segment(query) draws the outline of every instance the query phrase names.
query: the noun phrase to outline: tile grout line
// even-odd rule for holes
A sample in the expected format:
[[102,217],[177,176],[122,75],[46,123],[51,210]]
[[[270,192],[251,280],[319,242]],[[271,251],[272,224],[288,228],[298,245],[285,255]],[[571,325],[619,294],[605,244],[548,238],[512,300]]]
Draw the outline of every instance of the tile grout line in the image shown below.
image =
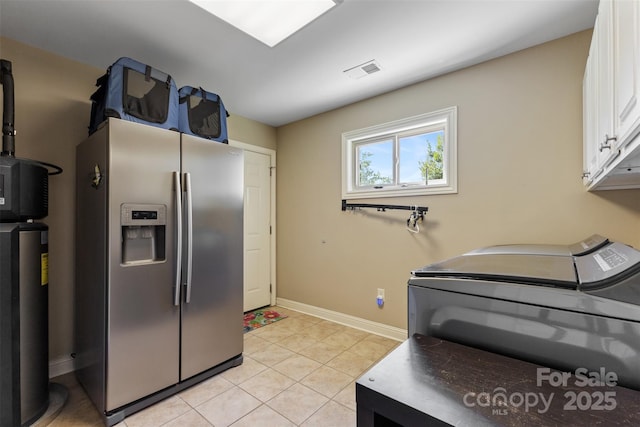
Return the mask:
[[[355,413],[356,411],[348,407],[335,399],[335,395],[336,396],[343,391],[348,387],[350,387],[351,383],[357,380],[357,377],[362,373],[355,377],[348,373],[332,367],[327,364],[346,352],[358,343],[363,341],[371,333],[365,333],[352,344],[345,348],[340,348],[341,351],[330,359],[323,363],[315,359],[311,359],[321,364],[316,368],[315,368],[299,380],[292,379],[296,382],[274,396],[267,401],[261,403],[267,406],[296,425],[301,425],[316,414],[324,407],[331,402],[333,402],[350,411]],[[311,388],[310,389],[329,399],[314,411],[306,418],[299,424],[297,424],[292,420],[285,415],[279,412],[275,409],[269,406],[268,402],[285,391],[289,389],[295,385],[295,384],[299,384],[308,388],[310,388],[303,384],[302,385],[302,381],[323,366],[334,370],[348,376],[351,380],[338,391],[330,397],[318,392],[318,391]],[[292,333],[286,337],[281,338],[276,340],[277,341],[272,341],[267,338],[260,338],[268,342],[272,345],[276,345],[280,347],[290,351],[294,354],[299,355],[303,357],[308,357],[303,354],[299,352],[305,349],[312,346],[313,344],[306,346],[298,351],[291,350],[291,349],[281,345],[277,343],[281,341],[290,336],[301,333],[296,331],[292,331]],[[339,325],[334,322],[330,322],[340,326],[337,330],[326,337],[322,339],[316,341],[316,343],[325,341],[330,337],[345,330],[345,328],[352,329],[356,329],[343,325]],[[320,320],[314,324],[323,323],[326,320]],[[294,356],[290,356],[277,363],[279,363],[284,361]],[[271,366],[268,366],[268,368],[279,372]],[[253,334],[258,337],[261,334]],[[283,319],[278,322],[284,321],[287,319]],[[365,372],[368,368],[367,368],[361,372]],[[256,330],[247,333],[250,334]],[[293,316],[289,316],[286,318],[290,318]],[[251,357],[248,354],[247,357]],[[248,381],[249,379],[244,381]]]

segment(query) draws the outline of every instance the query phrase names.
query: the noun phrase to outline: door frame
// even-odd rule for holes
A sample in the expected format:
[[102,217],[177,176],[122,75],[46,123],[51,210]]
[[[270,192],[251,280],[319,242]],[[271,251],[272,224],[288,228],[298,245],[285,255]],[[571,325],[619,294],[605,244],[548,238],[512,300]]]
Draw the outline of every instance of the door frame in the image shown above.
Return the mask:
[[237,140],[229,139],[229,145],[249,151],[270,156],[270,224],[271,228],[270,241],[270,278],[271,288],[270,303],[272,306],[276,305],[277,286],[276,283],[276,199],[276,151],[271,149],[243,142]]

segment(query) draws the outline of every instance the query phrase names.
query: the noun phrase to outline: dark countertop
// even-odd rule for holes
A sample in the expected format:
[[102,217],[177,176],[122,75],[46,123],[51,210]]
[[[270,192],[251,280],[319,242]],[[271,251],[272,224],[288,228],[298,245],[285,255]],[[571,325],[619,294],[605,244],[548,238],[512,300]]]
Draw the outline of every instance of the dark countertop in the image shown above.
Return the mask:
[[356,381],[356,398],[358,406],[358,426],[374,425],[374,413],[405,426],[424,425],[440,425],[473,426],[486,425],[509,426],[587,426],[640,425],[640,391],[612,385],[615,381],[612,372],[599,372],[578,371],[563,373],[531,363],[428,336],[414,335]]

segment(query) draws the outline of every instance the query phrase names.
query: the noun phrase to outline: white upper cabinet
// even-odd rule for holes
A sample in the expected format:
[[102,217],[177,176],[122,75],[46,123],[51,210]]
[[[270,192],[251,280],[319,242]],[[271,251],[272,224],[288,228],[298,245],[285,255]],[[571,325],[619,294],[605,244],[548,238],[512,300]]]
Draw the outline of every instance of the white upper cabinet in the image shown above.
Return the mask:
[[640,0],[601,0],[595,26],[583,83],[584,182],[589,190],[635,188],[640,188],[640,139],[637,135],[640,131]]
[[614,12],[615,44],[615,68],[616,122],[617,129],[621,142],[625,142],[632,136],[634,128],[637,132],[640,121],[640,30],[639,26],[640,18],[640,2],[636,0],[622,0],[616,2]]

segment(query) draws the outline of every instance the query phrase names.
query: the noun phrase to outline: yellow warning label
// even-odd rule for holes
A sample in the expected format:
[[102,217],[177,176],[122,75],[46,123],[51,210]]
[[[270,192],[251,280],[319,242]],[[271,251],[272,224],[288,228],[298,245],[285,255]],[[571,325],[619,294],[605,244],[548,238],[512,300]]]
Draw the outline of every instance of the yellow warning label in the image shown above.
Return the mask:
[[42,253],[41,256],[41,286],[44,286],[48,284],[48,253]]

